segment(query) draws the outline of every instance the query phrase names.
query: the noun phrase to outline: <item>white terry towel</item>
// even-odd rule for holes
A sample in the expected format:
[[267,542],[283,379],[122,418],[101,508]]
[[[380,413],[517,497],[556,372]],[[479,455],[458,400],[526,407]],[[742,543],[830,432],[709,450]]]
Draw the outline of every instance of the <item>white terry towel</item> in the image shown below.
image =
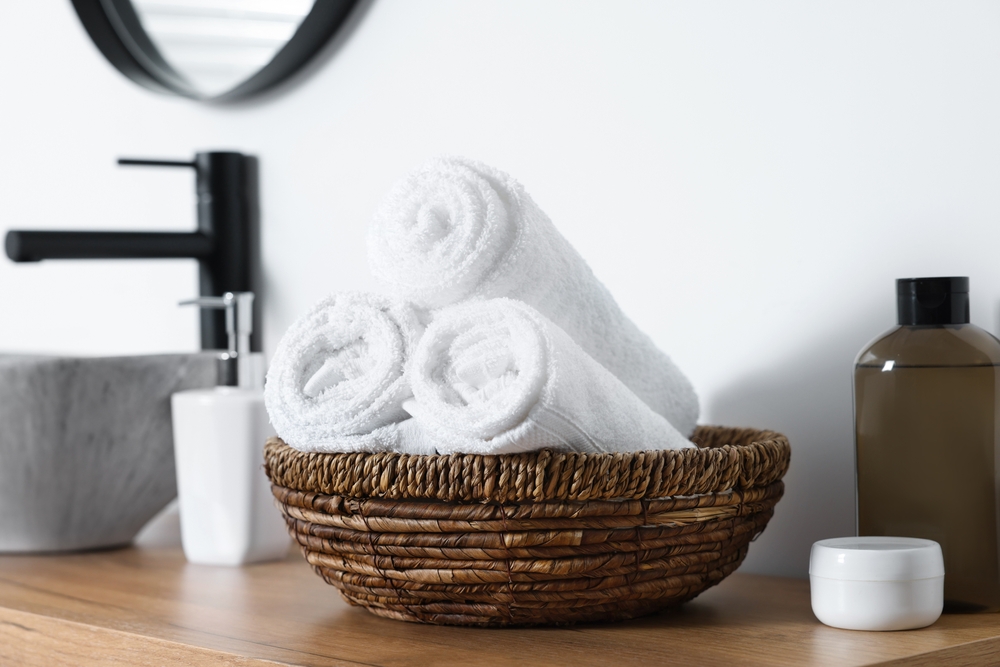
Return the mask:
[[467,299],[509,297],[526,302],[567,332],[588,354],[614,374],[654,411],[665,417],[683,434],[692,434],[699,414],[698,399],[691,384],[666,354],[626,316],[591,269],[514,179],[485,165],[459,158],[436,158],[397,183],[378,210],[369,233],[369,260],[373,273],[397,295],[425,308],[438,308]]
[[610,372],[587,355],[567,334],[528,305],[509,299],[465,302],[438,312],[415,349],[409,371],[415,399],[403,403],[441,453],[499,454],[551,448],[584,452],[636,451],[694,447],[667,420],[650,409]]
[[374,294],[347,292],[335,294],[321,301],[290,327],[280,342],[268,371],[264,394],[267,411],[277,434],[290,446],[306,452],[401,451],[412,453],[434,453],[422,450],[417,433],[400,404],[412,395],[405,374],[405,366],[423,328],[414,309],[405,303]]

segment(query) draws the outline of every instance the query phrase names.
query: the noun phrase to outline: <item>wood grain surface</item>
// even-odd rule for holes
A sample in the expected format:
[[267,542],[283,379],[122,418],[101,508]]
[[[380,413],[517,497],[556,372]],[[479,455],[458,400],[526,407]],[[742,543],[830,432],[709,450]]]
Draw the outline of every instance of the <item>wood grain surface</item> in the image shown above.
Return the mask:
[[239,568],[188,565],[178,549],[129,549],[63,556],[0,556],[0,665],[374,665],[400,667],[424,665],[619,665],[642,664],[685,665],[953,665],[1000,664],[1000,614],[947,615],[930,628],[909,632],[871,633],[838,630],[821,625],[810,613],[807,581],[736,574],[680,609],[656,616],[618,624],[532,629],[479,629],[427,626],[382,619],[344,603],[334,589],[322,582],[296,553],[283,562]]

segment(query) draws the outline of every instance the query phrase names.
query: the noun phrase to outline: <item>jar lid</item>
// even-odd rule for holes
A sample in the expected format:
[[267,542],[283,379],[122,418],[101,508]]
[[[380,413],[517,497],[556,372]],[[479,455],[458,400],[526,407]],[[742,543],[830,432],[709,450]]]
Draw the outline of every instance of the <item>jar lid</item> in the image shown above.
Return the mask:
[[810,556],[809,575],[840,580],[868,581],[912,580],[939,577],[945,575],[942,551],[938,542],[923,539],[900,537],[867,536],[826,539],[813,544]]

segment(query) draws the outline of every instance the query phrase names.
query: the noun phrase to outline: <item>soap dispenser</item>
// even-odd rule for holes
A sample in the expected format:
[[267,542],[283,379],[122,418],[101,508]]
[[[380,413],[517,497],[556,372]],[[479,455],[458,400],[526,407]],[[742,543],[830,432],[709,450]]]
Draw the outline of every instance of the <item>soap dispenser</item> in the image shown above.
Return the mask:
[[269,483],[263,470],[263,445],[273,433],[263,402],[263,355],[249,352],[254,294],[237,292],[218,297],[202,297],[181,304],[225,309],[229,349],[218,357],[218,387],[178,392],[171,397],[172,416],[182,543],[185,555],[190,562],[215,565],[237,565],[284,558],[289,545],[288,533],[279,511],[274,505]]
[[925,538],[941,544],[945,567],[944,608],[957,611],[1000,611],[1000,566],[998,550],[998,469],[1000,449],[1000,341],[970,322],[968,277],[902,279],[897,281],[898,326],[873,341],[857,356],[854,383],[859,535]]

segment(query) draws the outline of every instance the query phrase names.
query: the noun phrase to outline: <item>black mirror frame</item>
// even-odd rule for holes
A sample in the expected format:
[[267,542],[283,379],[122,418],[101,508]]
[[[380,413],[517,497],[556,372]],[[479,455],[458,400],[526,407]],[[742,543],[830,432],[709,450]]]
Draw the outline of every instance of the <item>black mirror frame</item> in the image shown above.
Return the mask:
[[198,100],[216,102],[231,102],[243,100],[276,86],[304,66],[340,29],[358,0],[317,0],[292,37],[275,55],[268,64],[231,90],[216,96],[207,96],[197,91],[165,61],[142,27],[130,0],[72,0],[72,4],[89,35],[103,55],[123,74],[140,85],[158,92],[171,93]]

